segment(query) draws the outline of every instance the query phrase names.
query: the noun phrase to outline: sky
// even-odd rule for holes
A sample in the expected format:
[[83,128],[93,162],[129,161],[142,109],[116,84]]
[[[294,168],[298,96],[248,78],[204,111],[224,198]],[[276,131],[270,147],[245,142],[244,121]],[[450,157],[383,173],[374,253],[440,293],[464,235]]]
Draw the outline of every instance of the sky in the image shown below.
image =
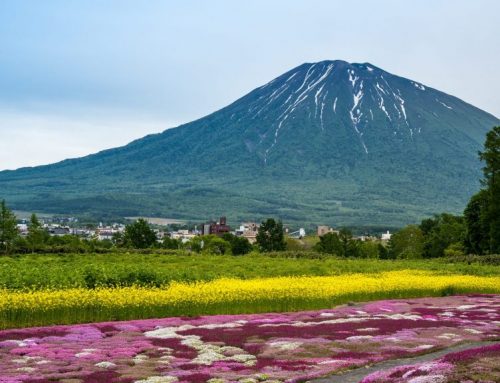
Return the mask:
[[45,164],[93,153],[103,149],[122,145],[148,134],[155,133],[201,117],[225,106],[255,88],[305,62],[340,59],[352,62],[368,62],[392,73],[415,80],[453,95],[499,117],[500,61],[500,33],[497,26],[500,4],[498,0],[341,0],[259,0],[245,1],[223,0],[134,1],[122,0],[1,0],[0,5],[0,170]]

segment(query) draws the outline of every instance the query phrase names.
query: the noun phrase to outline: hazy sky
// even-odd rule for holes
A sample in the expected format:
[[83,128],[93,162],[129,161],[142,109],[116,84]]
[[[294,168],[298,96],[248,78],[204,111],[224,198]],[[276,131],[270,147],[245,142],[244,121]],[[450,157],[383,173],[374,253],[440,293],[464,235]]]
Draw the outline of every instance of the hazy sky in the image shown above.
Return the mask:
[[341,59],[353,62],[370,62],[388,71],[423,83],[456,96],[500,117],[500,33],[498,29],[500,1],[494,0],[367,0],[363,1],[305,0],[200,1],[50,0],[1,0],[0,5],[0,169],[49,163],[66,158],[79,156],[126,143],[149,133],[154,133],[203,116],[228,104],[246,93],[299,64],[327,59]]

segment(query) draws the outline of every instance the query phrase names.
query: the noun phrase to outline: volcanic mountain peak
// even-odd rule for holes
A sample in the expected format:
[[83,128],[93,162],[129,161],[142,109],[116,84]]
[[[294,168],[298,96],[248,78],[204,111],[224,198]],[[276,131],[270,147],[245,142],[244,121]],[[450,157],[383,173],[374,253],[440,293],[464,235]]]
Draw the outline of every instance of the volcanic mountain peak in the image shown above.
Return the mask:
[[302,64],[249,93],[228,106],[203,118],[159,134],[147,136],[123,147],[47,166],[0,173],[0,199],[5,198],[19,209],[34,209],[67,213],[92,211],[102,215],[165,215],[177,218],[216,216],[222,212],[240,219],[257,219],[271,215],[290,221],[342,224],[402,224],[442,210],[458,212],[473,192],[477,190],[481,167],[477,157],[487,131],[500,122],[497,118],[458,99],[415,81],[391,74],[369,63],[353,63],[338,60]]
[[368,136],[373,134],[374,129],[385,130],[400,138],[412,140],[414,135],[422,133],[421,116],[412,104],[420,99],[427,103],[431,98],[441,109],[453,110],[453,106],[441,100],[445,94],[426,87],[420,83],[392,75],[369,63],[351,64],[344,61],[336,60],[301,65],[266,84],[235,103],[241,103],[248,107],[247,112],[240,115],[239,119],[262,120],[263,124],[258,129],[259,140],[254,144],[266,164],[284,131],[290,127],[293,119],[306,114],[308,122],[320,130],[319,134],[329,129],[335,129],[340,125],[349,125],[356,137],[359,145],[365,155],[369,153],[371,144]]

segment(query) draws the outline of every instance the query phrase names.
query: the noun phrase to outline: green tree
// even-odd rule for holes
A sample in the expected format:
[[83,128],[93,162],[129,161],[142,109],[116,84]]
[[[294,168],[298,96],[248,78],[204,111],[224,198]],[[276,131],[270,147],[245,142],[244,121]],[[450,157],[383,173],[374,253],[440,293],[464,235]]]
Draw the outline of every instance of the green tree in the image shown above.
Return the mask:
[[111,241],[113,245],[114,246],[118,247],[122,247],[125,246],[125,240],[124,233],[119,231],[118,231],[114,233],[113,233]]
[[358,257],[360,254],[359,241],[353,239],[353,236],[351,231],[343,227],[339,232],[339,238],[341,245],[341,253],[337,255],[344,257]]
[[281,221],[276,221],[272,218],[268,218],[265,222],[262,222],[259,228],[256,236],[256,240],[259,247],[260,251],[265,252],[278,251],[282,251],[286,249],[286,243],[284,237],[283,230],[283,226]]
[[315,250],[325,253],[334,254],[340,256],[342,252],[342,245],[338,233],[327,233],[319,237],[319,242],[315,246]]
[[133,223],[126,226],[124,236],[124,241],[127,246],[139,249],[148,248],[153,247],[156,243],[157,240],[155,232],[153,231],[145,220],[141,218]]
[[371,258],[375,259],[380,257],[379,252],[380,250],[379,245],[381,244],[373,241],[363,241],[365,242],[360,242],[359,247],[359,256],[362,258]]
[[200,253],[203,249],[205,245],[206,238],[204,238],[209,236],[196,236],[190,240],[187,244],[186,246],[188,249],[197,253]]
[[489,238],[489,223],[486,214],[488,207],[488,191],[483,189],[472,197],[464,211],[464,215],[466,230],[464,244],[466,251],[471,254],[484,254],[489,252],[490,243]]
[[381,259],[390,259],[390,254],[388,248],[381,243],[378,243],[377,247],[378,251],[378,258]]
[[497,126],[487,133],[483,151],[479,153],[480,158],[484,163],[483,172],[484,176],[483,183],[487,188],[487,208],[485,215],[488,224],[489,248],[490,253],[500,253],[500,126]]
[[240,236],[236,236],[230,233],[226,233],[221,237],[225,240],[230,243],[231,247],[231,253],[234,255],[243,255],[248,253],[252,250],[252,246],[248,240],[247,238]]
[[416,225],[409,225],[393,234],[388,245],[389,258],[415,259],[422,257],[424,241],[424,237],[421,229]]
[[452,244],[459,243],[463,243],[466,235],[466,228],[464,218],[460,216],[456,216],[444,213],[422,221],[420,228],[424,236],[423,255],[426,258],[434,258],[444,256],[444,251]]
[[[203,237],[206,242],[204,248],[203,246],[203,251],[210,254],[223,255],[231,252],[231,244],[227,241],[219,237],[215,236],[205,236]],[[211,238],[204,238],[209,237]]]
[[11,249],[13,244],[18,236],[17,221],[15,216],[11,210],[7,207],[5,202],[3,199],[0,203],[0,242],[1,250],[5,253],[9,253]]
[[361,246],[359,242],[353,238],[351,231],[347,229],[343,228],[338,233],[326,233],[325,235],[321,236],[319,242],[314,246],[317,251],[333,254],[342,257],[357,257],[361,256]]
[[37,216],[33,213],[30,218],[30,222],[28,225],[28,231],[27,240],[30,247],[32,253],[34,253],[36,249],[41,247],[46,241],[49,236],[47,232],[43,227]]
[[181,246],[181,241],[178,240],[165,235],[162,241],[162,247],[165,249],[179,249]]

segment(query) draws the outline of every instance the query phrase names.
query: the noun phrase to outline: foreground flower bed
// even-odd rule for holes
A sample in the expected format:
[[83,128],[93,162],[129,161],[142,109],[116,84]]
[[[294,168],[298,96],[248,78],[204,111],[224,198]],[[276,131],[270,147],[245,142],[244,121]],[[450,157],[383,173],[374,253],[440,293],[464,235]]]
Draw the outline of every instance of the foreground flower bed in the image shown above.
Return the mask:
[[201,382],[232,382],[287,381],[291,382],[323,376],[347,369],[391,359],[419,355],[465,342],[500,340],[500,295],[472,295],[408,300],[387,300],[327,310],[280,314],[225,315],[190,318],[172,318],[47,327],[0,331],[0,383],[37,383],[54,382],[79,383],[118,382],[122,383]]
[[248,280],[226,279],[188,284],[175,282],[163,288],[129,287],[121,288],[77,289],[21,292],[4,290],[0,292],[0,328],[5,328],[93,322],[112,320],[122,320],[187,315],[253,313],[270,312],[285,312],[325,308],[351,301],[363,301],[394,298],[407,298],[465,293],[500,293],[500,276],[485,277],[466,275],[441,275],[427,271],[405,270],[373,274],[355,274],[330,277],[284,277]]
[[472,383],[476,382],[489,383],[495,383],[500,381],[500,344],[492,345],[474,348],[469,350],[455,353],[451,353],[434,361],[412,365],[407,365],[371,374],[362,380],[360,383],[450,383],[455,382]]

